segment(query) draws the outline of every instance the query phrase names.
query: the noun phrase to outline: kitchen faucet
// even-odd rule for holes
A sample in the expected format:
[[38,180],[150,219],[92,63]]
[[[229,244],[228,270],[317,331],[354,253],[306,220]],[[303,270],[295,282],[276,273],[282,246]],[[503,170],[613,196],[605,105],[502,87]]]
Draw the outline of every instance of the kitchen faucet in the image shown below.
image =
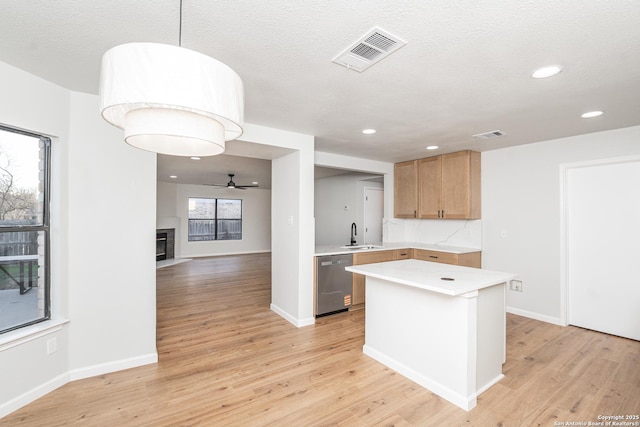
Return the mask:
[[351,236],[350,245],[352,246],[356,245],[356,240],[354,236],[357,235],[357,228],[355,223],[352,223],[351,226]]

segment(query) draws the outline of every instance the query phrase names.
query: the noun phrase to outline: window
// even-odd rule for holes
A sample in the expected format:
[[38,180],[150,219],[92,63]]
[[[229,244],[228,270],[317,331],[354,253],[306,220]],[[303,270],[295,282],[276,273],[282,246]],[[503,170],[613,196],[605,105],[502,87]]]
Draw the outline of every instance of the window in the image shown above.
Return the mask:
[[49,262],[49,175],[50,139],[40,135],[0,126],[0,334],[46,320],[50,318]]
[[219,199],[197,198],[189,198],[188,241],[234,240],[242,240],[242,200],[236,199]]

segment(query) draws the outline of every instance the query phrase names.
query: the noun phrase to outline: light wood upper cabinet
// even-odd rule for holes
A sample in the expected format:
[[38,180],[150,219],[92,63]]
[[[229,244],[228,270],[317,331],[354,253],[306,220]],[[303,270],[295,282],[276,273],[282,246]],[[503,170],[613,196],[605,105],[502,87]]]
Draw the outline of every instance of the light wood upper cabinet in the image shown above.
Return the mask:
[[477,219],[481,217],[480,200],[480,170],[481,166],[480,153],[472,151],[465,151],[461,152],[449,154],[441,156],[442,160],[441,210],[441,217],[453,219]]
[[[480,196],[480,153],[472,151],[463,151],[454,153],[407,162],[395,164],[394,187],[394,216],[398,218],[449,219],[479,219],[481,215]],[[417,214],[412,208],[417,205]]]
[[418,173],[417,160],[398,163],[394,164],[394,217],[399,218],[416,218],[418,206],[418,184],[417,179]]
[[425,158],[418,161],[418,185],[419,203],[418,218],[433,219],[440,218],[441,207],[442,203],[441,191],[442,183],[442,160],[441,156]]

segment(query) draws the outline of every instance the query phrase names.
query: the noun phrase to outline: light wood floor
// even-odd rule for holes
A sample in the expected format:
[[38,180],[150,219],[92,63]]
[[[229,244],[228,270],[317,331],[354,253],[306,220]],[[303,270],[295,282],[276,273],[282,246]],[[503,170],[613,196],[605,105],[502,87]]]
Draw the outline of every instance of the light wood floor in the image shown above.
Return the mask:
[[640,342],[572,327],[565,328],[508,314],[507,361],[504,367],[505,378],[478,398],[478,406],[467,413],[362,354],[364,309],[318,319],[316,325],[298,329],[270,311],[270,255],[260,254],[200,259],[158,270],[157,286],[159,363],[70,383],[0,420],[1,426],[287,426],[291,427],[329,425],[358,426],[390,425],[409,426],[553,426],[563,422],[596,422],[599,415],[640,414]]

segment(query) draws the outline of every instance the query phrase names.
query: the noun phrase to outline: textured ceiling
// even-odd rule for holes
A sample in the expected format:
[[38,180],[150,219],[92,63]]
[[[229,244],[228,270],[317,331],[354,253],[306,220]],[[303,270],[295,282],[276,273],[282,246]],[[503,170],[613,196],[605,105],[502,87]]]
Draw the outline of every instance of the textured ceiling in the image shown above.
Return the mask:
[[[231,66],[245,82],[245,121],[316,136],[316,150],[392,162],[471,148],[479,151],[640,124],[640,2],[636,0],[443,1],[333,0],[301,1],[183,0],[182,46],[207,54]],[[101,55],[111,47],[126,42],[157,42],[177,45],[179,30],[179,0],[104,0],[99,2],[76,0],[1,0],[0,5],[0,60],[73,90],[97,94]],[[407,45],[360,74],[330,62],[332,58],[376,25],[408,41]],[[549,64],[562,64],[564,72],[548,80],[535,80],[529,76],[534,69]],[[470,135],[499,129],[507,135],[479,143]],[[580,113],[595,109],[605,110],[605,115],[591,120],[580,119]],[[379,130],[375,135],[365,136],[359,131],[370,126]],[[425,153],[425,145],[440,145],[440,151]]]

